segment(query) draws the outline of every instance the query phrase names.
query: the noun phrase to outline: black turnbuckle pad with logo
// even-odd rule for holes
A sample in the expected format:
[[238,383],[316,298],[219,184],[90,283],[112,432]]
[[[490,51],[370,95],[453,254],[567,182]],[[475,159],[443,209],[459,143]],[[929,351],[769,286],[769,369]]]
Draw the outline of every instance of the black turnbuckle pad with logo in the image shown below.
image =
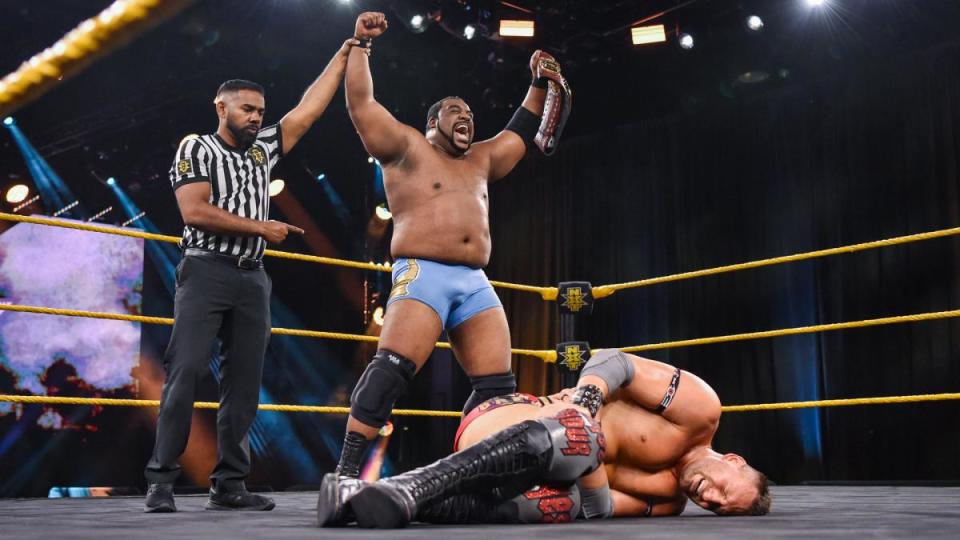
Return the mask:
[[560,282],[557,301],[561,313],[576,314],[583,314],[588,315],[592,313],[594,299],[592,293],[592,287],[590,282],[578,281],[572,281],[568,282]]
[[557,364],[561,379],[560,383],[563,388],[567,388],[575,386],[582,368],[590,358],[590,350],[589,343],[585,341],[568,341],[558,343],[556,348],[557,354]]

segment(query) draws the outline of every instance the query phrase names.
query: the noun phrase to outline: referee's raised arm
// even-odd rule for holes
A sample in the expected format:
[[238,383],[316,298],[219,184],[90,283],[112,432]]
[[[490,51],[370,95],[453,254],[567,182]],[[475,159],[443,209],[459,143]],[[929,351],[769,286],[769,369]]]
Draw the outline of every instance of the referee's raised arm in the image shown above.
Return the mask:
[[345,72],[350,49],[360,44],[359,39],[351,38],[346,40],[317,79],[306,90],[299,104],[290,111],[281,119],[280,124],[282,131],[282,150],[284,154],[288,153],[312,125],[325,111],[341,82]]

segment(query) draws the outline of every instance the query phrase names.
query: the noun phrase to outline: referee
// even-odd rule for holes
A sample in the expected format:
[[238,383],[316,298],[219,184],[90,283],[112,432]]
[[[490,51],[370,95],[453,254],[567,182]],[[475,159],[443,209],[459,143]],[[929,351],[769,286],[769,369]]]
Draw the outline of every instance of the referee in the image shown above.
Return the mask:
[[145,512],[176,512],[172,487],[181,470],[177,460],[187,445],[197,383],[207,371],[215,339],[220,337],[224,349],[220,372],[220,406],[217,416],[218,461],[210,477],[211,485],[206,510],[272,510],[275,505],[272,499],[246,491],[244,481],[250,470],[248,432],[257,411],[263,360],[271,330],[270,311],[271,280],[264,271],[262,258],[267,242],[281,243],[290,232],[303,234],[299,227],[268,219],[270,200],[268,190],[271,169],[286,155],[324,111],[342,81],[350,48],[360,43],[353,38],[346,41],[321,74],[306,91],[299,104],[273,126],[261,127],[265,109],[264,88],[246,80],[228,80],[219,87],[214,103],[219,120],[217,132],[182,141],[169,174],[185,226],[180,246],[184,254],[177,268],[173,332],[163,360],[165,375],[153,452],[144,472],[148,483]]

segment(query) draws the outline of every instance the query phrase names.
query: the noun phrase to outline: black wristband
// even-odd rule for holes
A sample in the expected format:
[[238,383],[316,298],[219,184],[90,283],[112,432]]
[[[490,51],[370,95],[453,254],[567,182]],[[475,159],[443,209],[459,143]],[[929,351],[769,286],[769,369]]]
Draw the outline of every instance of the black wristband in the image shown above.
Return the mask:
[[601,389],[597,386],[592,384],[588,384],[577,388],[571,399],[571,403],[581,406],[589,410],[592,416],[595,417],[601,408],[603,401],[603,395]]
[[532,79],[531,86],[541,89],[546,89],[548,86],[548,78],[542,76]]

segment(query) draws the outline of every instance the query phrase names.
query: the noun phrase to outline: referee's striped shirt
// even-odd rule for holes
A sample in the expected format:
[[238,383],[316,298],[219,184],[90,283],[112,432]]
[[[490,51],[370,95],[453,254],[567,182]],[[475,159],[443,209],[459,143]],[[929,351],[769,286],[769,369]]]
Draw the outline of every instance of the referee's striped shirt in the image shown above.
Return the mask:
[[[170,179],[174,190],[183,185],[196,182],[210,182],[210,204],[242,217],[263,221],[269,217],[269,192],[270,171],[282,156],[282,132],[278,123],[261,129],[256,140],[249,148],[243,149],[230,146],[216,133],[191,138],[181,143],[170,171]],[[261,237],[253,236],[246,237],[215,234],[188,225],[184,227],[180,248],[199,248],[231,255],[261,259],[267,243]]]

